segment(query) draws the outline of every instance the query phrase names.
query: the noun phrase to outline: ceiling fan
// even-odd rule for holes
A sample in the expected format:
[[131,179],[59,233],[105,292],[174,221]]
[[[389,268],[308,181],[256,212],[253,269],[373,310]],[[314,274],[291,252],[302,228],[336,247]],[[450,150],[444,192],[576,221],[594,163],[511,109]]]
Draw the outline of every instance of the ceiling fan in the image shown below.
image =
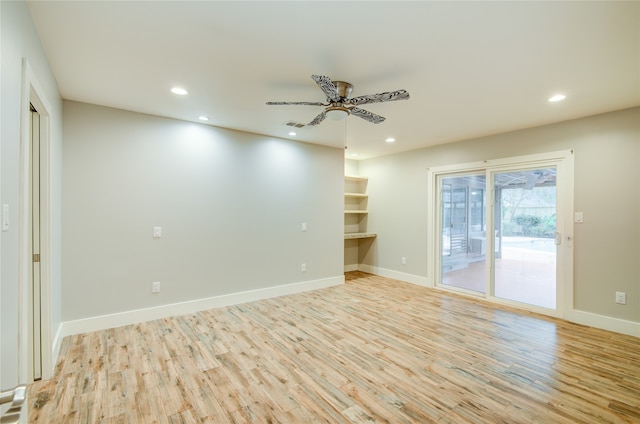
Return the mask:
[[329,77],[317,75],[312,75],[311,78],[316,82],[327,98],[326,102],[267,102],[266,105],[294,105],[323,106],[326,108],[306,125],[311,126],[319,125],[328,115],[337,120],[343,119],[352,114],[372,123],[377,124],[383,122],[385,118],[358,107],[359,105],[409,99],[409,93],[405,90],[399,90],[355,97],[350,97],[353,87],[350,83],[339,81],[332,81]]

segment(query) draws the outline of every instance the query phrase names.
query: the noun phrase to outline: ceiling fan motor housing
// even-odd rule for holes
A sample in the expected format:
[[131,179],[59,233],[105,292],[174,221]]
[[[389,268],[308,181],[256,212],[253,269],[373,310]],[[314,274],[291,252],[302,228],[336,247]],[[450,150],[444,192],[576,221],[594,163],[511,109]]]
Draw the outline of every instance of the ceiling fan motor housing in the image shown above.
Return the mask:
[[345,118],[350,115],[350,109],[345,106],[343,102],[347,101],[350,98],[353,88],[352,84],[342,81],[334,81],[333,83],[340,98],[340,102],[332,102],[328,97],[327,101],[331,102],[331,105],[325,109],[326,115],[331,117],[335,120],[340,120]]
[[339,81],[335,81],[333,82],[337,90],[339,96],[342,101],[349,99],[351,95],[353,88],[352,84],[351,84],[347,82]]

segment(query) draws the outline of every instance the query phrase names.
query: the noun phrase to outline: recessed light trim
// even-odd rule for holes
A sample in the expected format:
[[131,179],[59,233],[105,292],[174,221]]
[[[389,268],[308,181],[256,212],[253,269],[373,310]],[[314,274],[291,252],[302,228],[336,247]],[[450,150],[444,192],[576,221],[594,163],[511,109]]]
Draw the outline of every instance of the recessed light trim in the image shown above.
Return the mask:
[[203,116],[199,116],[198,119],[203,121],[207,121],[210,119],[206,116],[202,115]]
[[297,134],[298,133],[292,131],[287,134],[290,136],[296,136]]
[[171,92],[178,95],[184,95],[188,94],[188,91],[186,89],[179,87],[173,87],[172,89],[171,87]]
[[395,138],[389,137],[390,138],[386,138],[385,142],[389,143],[393,143],[397,140]]
[[566,97],[565,95],[561,94],[556,94],[548,99],[549,102],[556,102],[564,100]]

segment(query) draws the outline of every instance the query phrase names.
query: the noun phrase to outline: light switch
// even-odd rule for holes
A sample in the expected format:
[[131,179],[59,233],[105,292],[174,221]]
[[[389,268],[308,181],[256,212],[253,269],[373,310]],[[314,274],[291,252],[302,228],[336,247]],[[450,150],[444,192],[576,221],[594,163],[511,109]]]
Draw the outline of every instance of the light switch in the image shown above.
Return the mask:
[[581,212],[575,212],[575,223],[583,223],[583,213]]
[[160,238],[162,234],[162,228],[160,227],[154,227],[153,230],[153,237],[156,238]]
[[307,223],[304,223],[304,221],[301,225],[301,231],[305,232],[306,230],[307,232]]

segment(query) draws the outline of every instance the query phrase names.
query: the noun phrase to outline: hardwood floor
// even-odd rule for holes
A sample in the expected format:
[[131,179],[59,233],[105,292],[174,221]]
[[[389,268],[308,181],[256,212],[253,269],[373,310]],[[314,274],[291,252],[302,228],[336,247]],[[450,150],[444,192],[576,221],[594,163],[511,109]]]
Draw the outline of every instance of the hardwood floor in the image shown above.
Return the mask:
[[65,338],[54,379],[29,386],[29,415],[31,423],[348,423],[373,422],[410,423],[640,423],[640,339],[498,307],[390,279],[356,272],[347,274],[346,285]]

